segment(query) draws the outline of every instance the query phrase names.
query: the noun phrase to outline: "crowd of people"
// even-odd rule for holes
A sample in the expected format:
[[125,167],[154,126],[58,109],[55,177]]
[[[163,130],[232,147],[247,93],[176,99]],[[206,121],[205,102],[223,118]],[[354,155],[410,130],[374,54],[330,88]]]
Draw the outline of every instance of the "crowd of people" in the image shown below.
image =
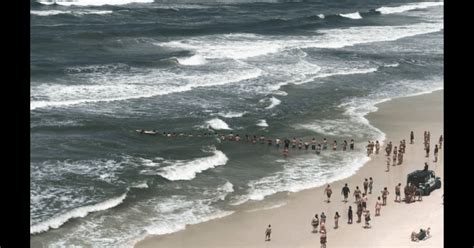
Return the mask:
[[[349,150],[354,150],[354,139],[350,139],[350,143],[345,139],[339,146],[336,139],[330,145],[326,137],[319,141],[314,137],[310,140],[304,140],[300,138],[293,137],[291,140],[287,138],[276,138],[266,137],[263,135],[258,136],[256,135],[250,135],[246,134],[243,138],[238,134],[234,134],[233,132],[229,132],[228,134],[215,132],[205,132],[201,134],[196,134],[181,132],[182,133],[170,132],[163,132],[161,133],[155,130],[150,130],[138,129],[136,132],[149,135],[161,135],[165,137],[217,137],[221,142],[226,141],[232,141],[239,142],[243,139],[248,142],[254,144],[260,143],[261,144],[266,144],[269,146],[273,146],[277,148],[283,147],[283,154],[286,158],[289,154],[290,149],[307,150],[311,149],[318,155],[324,150],[328,150],[329,146],[334,151],[340,149],[343,151]],[[376,152],[377,155],[380,147],[379,141],[377,141],[373,148]]]
[[[370,228],[371,214],[367,204],[369,195],[373,194],[374,179],[371,177],[365,178],[362,183],[363,191],[356,185],[353,192],[354,202],[356,209],[357,218],[356,223],[361,223],[364,217],[364,228]],[[321,234],[320,238],[321,248],[326,247],[327,239],[326,216],[324,212],[319,215],[315,214],[311,221],[312,232]],[[388,158],[393,154],[393,166],[403,164],[403,155],[406,149],[406,144],[405,140],[401,140],[397,150],[396,146],[392,148],[391,140],[386,146],[385,151]],[[410,203],[417,201],[421,201],[423,193],[422,189],[413,184],[407,183],[404,188],[404,197],[403,201]],[[381,216],[381,211],[382,207],[387,205],[387,200],[390,193],[386,187],[376,196],[375,209],[375,216]],[[418,241],[429,237],[430,227],[426,230],[420,228],[420,232],[413,232],[411,237],[412,241]],[[379,141],[373,142],[369,141],[367,148],[367,153],[369,156],[373,153],[378,154],[380,147]],[[395,187],[395,197],[394,201],[398,203],[402,203],[401,192],[402,183],[398,183]],[[348,203],[349,194],[351,190],[346,182],[341,191],[344,203]],[[331,198],[333,191],[329,184],[324,188],[324,193],[327,198],[327,203],[330,203]],[[353,224],[353,210],[350,204],[347,211],[348,225]],[[337,210],[334,216],[334,229],[339,229],[339,224],[340,215]],[[429,132],[425,132],[425,149],[428,142],[429,144]],[[414,144],[414,136],[412,131],[410,134],[410,144]],[[442,146],[443,138],[441,134],[439,141],[439,148]],[[424,170],[428,170],[428,163],[425,162]],[[435,151],[435,163],[438,151]],[[387,172],[389,167],[390,163],[387,163]],[[438,149],[437,144],[434,149]]]

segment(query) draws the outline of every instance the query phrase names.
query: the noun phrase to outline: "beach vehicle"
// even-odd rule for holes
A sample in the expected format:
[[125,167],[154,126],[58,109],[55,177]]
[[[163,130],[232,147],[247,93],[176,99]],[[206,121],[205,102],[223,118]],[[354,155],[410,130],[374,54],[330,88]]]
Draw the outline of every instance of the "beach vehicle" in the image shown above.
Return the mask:
[[436,177],[434,171],[430,170],[417,170],[407,175],[407,184],[409,183],[416,186],[421,188],[423,195],[430,195],[430,194],[433,190],[438,189],[441,187],[441,182],[440,177]]

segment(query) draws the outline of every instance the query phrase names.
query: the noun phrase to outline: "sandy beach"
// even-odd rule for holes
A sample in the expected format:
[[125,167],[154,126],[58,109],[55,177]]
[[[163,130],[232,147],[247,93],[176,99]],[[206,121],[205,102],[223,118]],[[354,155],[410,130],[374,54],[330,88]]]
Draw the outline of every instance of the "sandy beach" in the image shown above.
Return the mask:
[[[386,158],[383,145],[378,155],[372,155],[370,160],[354,175],[349,178],[330,183],[333,190],[330,204],[325,201],[324,186],[295,193],[283,193],[272,196],[258,203],[250,203],[238,207],[233,215],[194,225],[188,225],[185,230],[166,235],[151,236],[137,243],[134,247],[320,247],[320,234],[312,233],[311,220],[314,215],[323,212],[327,215],[327,247],[443,247],[443,186],[417,202],[409,204],[394,202],[395,186],[400,182],[405,187],[407,174],[417,169],[423,169],[424,162],[428,162],[429,166],[443,182],[443,149],[440,150],[438,162],[433,164],[433,149],[443,131],[443,90],[427,94],[395,99],[377,105],[378,110],[366,116],[373,125],[387,134],[384,145],[391,141],[396,147],[403,138],[407,144],[403,165],[390,166],[390,171],[386,172]],[[370,177],[374,179],[373,194],[369,195],[368,207],[371,213],[371,229],[363,229],[363,223],[356,223],[354,198],[351,194],[357,185],[361,190],[364,179]],[[382,207],[381,216],[374,216],[376,198],[386,186],[390,193],[386,206]],[[431,227],[431,239],[414,243],[410,239],[410,232]],[[430,157],[426,159],[423,147],[423,133],[426,130],[431,132],[431,148]],[[341,189],[346,182],[351,190],[348,204],[342,201]],[[284,203],[281,207],[254,211],[253,209],[264,206],[269,201]],[[347,224],[347,210],[350,204],[354,211],[354,224]],[[264,233],[268,224],[272,225],[271,242],[264,242]],[[334,215],[337,210],[341,216],[338,229],[334,229]],[[409,144],[409,131],[414,131],[416,144]]]

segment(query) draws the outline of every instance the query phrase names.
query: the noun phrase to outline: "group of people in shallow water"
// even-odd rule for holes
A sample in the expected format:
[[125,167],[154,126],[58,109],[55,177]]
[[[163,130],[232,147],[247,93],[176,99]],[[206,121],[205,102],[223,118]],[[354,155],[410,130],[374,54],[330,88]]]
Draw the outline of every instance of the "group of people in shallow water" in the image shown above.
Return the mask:
[[[257,135],[251,135],[245,134],[245,141],[255,144],[259,143],[262,144],[266,144],[269,146],[274,146],[278,149],[283,146],[283,156],[288,156],[290,148],[292,149],[305,150],[309,150],[309,148],[319,155],[323,150],[327,150],[330,146],[333,151],[339,150],[337,141],[335,139],[332,144],[329,144],[327,139],[323,138],[320,142],[314,138],[305,141],[301,138],[297,139],[295,136],[291,140],[286,137],[282,139],[278,138],[272,138],[261,135],[257,137]],[[234,135],[232,131],[229,134],[213,132],[205,132],[201,134],[194,135],[190,133],[165,132],[161,133],[155,130],[147,131],[149,130],[140,129],[135,131],[141,134],[157,135],[161,134],[162,136],[169,137],[217,137],[221,141],[234,141],[239,142],[243,138],[238,134]],[[339,146],[342,151],[350,150],[354,150],[354,140],[352,138],[349,143],[346,139]],[[377,140],[376,145],[377,149],[375,154],[378,154],[378,150],[380,146]]]
[[[363,192],[357,185],[353,192],[356,208],[356,212],[357,218],[356,223],[361,223],[363,216],[365,223],[364,228],[371,228],[370,222],[371,218],[370,211],[367,206],[368,200],[368,196],[373,194],[374,181],[372,177],[368,177],[362,182]],[[323,211],[319,216],[315,214],[311,221],[312,232],[321,234],[320,239],[321,247],[325,248],[327,241],[326,215]],[[408,183],[404,188],[404,197],[403,201],[407,203],[411,203],[417,200],[421,202],[423,193],[422,190],[415,185]],[[396,146],[393,148],[390,141],[386,147],[386,155],[390,158],[393,149],[394,158],[398,158],[400,165],[403,161],[403,156],[401,160],[398,154],[405,154],[405,140],[401,140],[398,150]],[[387,205],[387,198],[390,193],[385,186],[375,202],[375,216],[380,216],[382,207]],[[416,241],[423,240],[430,237],[430,227],[426,229],[420,229],[420,232],[412,232],[411,237],[411,241]],[[369,156],[374,150],[377,155],[380,148],[378,140],[374,143],[369,141],[367,148]],[[401,188],[402,184],[398,183],[395,187],[395,197],[394,202],[402,203],[401,192]],[[346,182],[341,191],[344,199],[343,202],[347,203],[351,190]],[[324,190],[324,193],[327,197],[327,203],[331,203],[331,197],[333,192],[329,183]],[[353,224],[353,211],[352,206],[349,206],[347,212],[348,224]],[[341,216],[337,210],[334,216],[334,229],[339,229],[339,220]],[[270,224],[266,231],[266,241],[270,241],[270,235],[271,231]],[[414,136],[412,131],[410,137],[410,144],[414,144]],[[429,141],[429,132],[425,132],[425,143]],[[441,134],[439,142],[439,147],[441,147],[443,139]],[[428,170],[428,163],[425,162],[424,170]],[[394,166],[398,159],[394,159]],[[415,199],[417,195],[419,199]]]

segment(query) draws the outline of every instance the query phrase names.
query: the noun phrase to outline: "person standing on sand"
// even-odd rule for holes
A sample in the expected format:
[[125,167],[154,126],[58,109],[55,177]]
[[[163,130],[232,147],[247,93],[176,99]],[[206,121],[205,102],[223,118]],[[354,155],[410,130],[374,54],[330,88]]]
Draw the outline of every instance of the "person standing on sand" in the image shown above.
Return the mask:
[[426,158],[430,157],[429,156],[430,149],[430,145],[428,142],[425,148],[426,154]]
[[270,241],[271,231],[271,225],[268,225],[268,226],[265,232],[265,241]]
[[386,172],[389,172],[390,164],[391,160],[390,157],[387,157],[387,161],[386,165],[387,163],[387,168]]
[[397,148],[395,145],[393,153],[393,161],[392,166],[395,166],[396,165],[397,155]]
[[[401,201],[401,183],[399,183],[395,188],[395,194],[396,194],[395,198],[395,202],[402,202]],[[397,200],[398,198],[398,201]]]
[[437,162],[438,154],[438,145],[435,145],[434,152],[434,161],[432,162]]
[[321,220],[320,227],[320,233],[325,233],[326,231],[326,227],[325,224],[326,226],[325,222],[322,222]]
[[348,200],[347,202],[348,195],[350,192],[350,190],[346,183],[344,187],[342,188],[342,192],[341,192],[344,196],[344,202],[346,202],[347,204]]
[[373,181],[372,177],[369,177],[369,194],[372,194],[373,185]]
[[375,146],[375,150],[376,148],[375,154],[379,154],[380,146],[380,144],[378,140],[377,139]]
[[321,248],[326,248],[327,239],[327,235],[325,230],[323,233],[322,231],[320,238]]
[[361,196],[361,191],[357,185],[356,188],[354,192],[354,195],[356,199],[355,201],[358,202]]
[[361,200],[362,204],[362,208],[364,209],[368,208],[367,207],[368,198],[366,194],[364,193],[362,198]]
[[354,150],[354,141],[355,140],[351,139],[350,144],[350,150]]
[[400,152],[398,154],[398,163],[396,164],[401,165],[403,161],[403,154],[404,153]]
[[352,208],[353,207],[349,206],[348,213],[348,224],[352,224],[353,220],[353,213]]
[[413,144],[414,142],[414,133],[415,132],[411,131],[410,136],[410,144]]
[[380,216],[380,210],[382,205],[380,197],[378,197],[375,205],[375,216]]
[[317,214],[316,213],[312,220],[311,224],[313,228],[313,233],[318,232],[318,229],[317,231],[319,224],[319,219]]
[[418,197],[418,201],[422,201],[423,190],[422,190],[421,186],[422,186],[420,182],[419,187],[416,188],[416,190]]
[[442,147],[443,139],[443,135],[441,135],[439,139],[439,149],[443,148]]
[[320,226],[321,225],[324,223],[325,223],[326,219],[326,216],[323,211],[320,216],[321,216]]
[[370,215],[370,211],[368,210],[366,210],[365,217],[365,224],[364,228],[370,228],[370,219],[371,221]]
[[328,199],[327,201],[328,203],[330,202],[330,198],[332,193],[332,189],[331,189],[329,184],[328,184],[325,190],[324,189],[324,193],[327,195]]
[[387,203],[387,197],[389,193],[386,186],[385,188],[384,186],[384,190],[380,192],[382,193],[383,204],[385,206]]
[[340,217],[340,216],[336,210],[335,218],[334,216],[335,224],[334,230],[335,229],[339,228],[338,227],[338,221]]
[[368,180],[366,177],[363,183],[364,193],[365,194],[367,194],[368,186]]
[[359,202],[357,205],[357,211],[356,213],[358,217],[357,223],[360,223],[361,221],[362,212],[363,212],[362,204]]
[[410,203],[411,202],[410,195],[410,184],[408,183],[404,188],[404,194],[405,198],[404,199],[406,203]]

